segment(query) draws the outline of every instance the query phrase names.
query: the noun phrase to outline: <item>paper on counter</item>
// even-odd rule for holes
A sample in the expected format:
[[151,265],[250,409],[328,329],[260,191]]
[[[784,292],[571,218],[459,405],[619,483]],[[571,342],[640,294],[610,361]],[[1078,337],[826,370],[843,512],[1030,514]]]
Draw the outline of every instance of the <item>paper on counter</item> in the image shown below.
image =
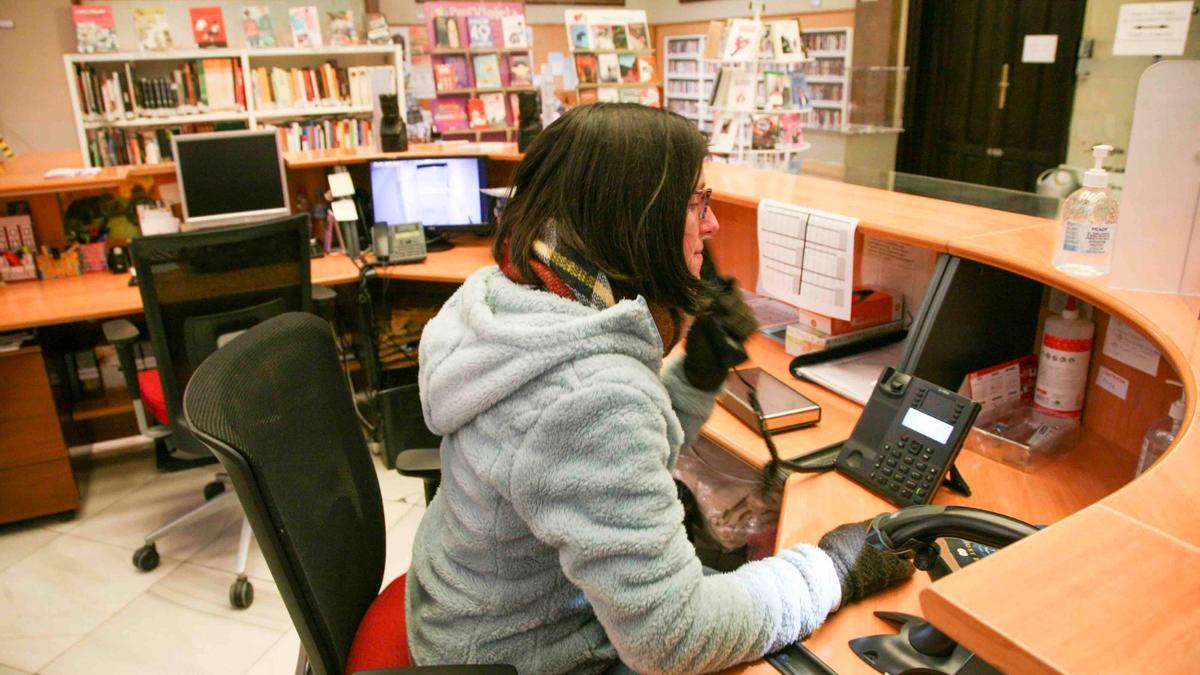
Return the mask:
[[843,320],[851,319],[851,307],[855,232],[858,220],[845,216],[770,200],[761,200],[758,211],[759,273],[757,291],[801,308]]
[[848,399],[865,406],[881,374],[886,367],[896,367],[900,362],[906,341],[900,341],[877,349],[797,369],[796,373],[805,380],[815,383]]

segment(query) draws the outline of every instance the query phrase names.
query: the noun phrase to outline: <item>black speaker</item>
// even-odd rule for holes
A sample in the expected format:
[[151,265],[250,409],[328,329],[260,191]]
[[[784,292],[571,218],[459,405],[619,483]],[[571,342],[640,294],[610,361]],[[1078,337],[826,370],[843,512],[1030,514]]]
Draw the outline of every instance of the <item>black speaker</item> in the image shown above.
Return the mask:
[[408,150],[407,127],[399,112],[397,95],[383,94],[379,96],[381,111],[380,134],[381,149],[386,152],[399,152]]
[[519,111],[518,128],[518,150],[524,152],[532,141],[542,129],[540,113],[540,95],[535,91],[523,91],[518,93],[518,107]]

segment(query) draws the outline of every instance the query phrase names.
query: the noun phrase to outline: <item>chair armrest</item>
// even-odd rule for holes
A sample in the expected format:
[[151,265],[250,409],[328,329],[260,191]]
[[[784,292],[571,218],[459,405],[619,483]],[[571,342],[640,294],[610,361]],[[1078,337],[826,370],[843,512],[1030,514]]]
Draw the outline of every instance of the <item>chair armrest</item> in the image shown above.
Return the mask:
[[136,361],[133,352],[134,342],[139,335],[138,329],[129,320],[119,319],[103,322],[102,327],[105,337],[116,349],[120,366],[130,397],[136,400],[141,398],[137,377]]
[[517,669],[507,665],[415,665],[411,668],[379,668],[371,670],[359,670],[353,675],[517,675]]
[[399,453],[395,459],[395,468],[400,474],[418,477],[437,477],[440,473],[440,450],[436,448],[410,448]]

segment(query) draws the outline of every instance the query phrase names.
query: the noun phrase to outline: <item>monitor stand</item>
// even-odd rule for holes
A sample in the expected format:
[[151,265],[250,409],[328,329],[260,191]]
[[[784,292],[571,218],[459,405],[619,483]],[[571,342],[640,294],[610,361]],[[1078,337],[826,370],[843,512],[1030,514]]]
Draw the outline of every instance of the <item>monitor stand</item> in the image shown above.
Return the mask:
[[449,241],[446,234],[437,232],[427,228],[425,231],[426,238],[425,242],[427,252],[437,252],[446,251],[454,248],[454,244]]

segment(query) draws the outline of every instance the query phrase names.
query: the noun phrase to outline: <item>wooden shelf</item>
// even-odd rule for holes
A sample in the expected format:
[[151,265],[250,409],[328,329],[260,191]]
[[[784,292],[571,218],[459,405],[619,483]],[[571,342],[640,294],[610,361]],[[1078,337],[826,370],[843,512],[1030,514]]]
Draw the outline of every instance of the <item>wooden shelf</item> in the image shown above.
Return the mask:
[[315,116],[369,114],[374,112],[374,107],[370,105],[340,105],[336,106],[319,106],[300,108],[272,109],[264,109],[256,111],[255,115],[256,119],[277,119],[295,117],[310,117]]
[[535,91],[535,89],[531,84],[526,86],[515,86],[496,88],[468,88],[439,91],[436,92],[438,96],[467,95],[478,93],[504,93],[526,91]]
[[571,54],[625,54],[648,55],[654,55],[654,50],[650,49],[643,50],[623,49],[624,50],[616,49],[601,50],[587,49],[572,49]]
[[477,129],[474,128],[442,131],[442,136],[453,135],[464,135],[488,133],[499,133],[516,131],[519,127],[509,126],[503,127],[492,127]]
[[589,89],[610,87],[619,88],[637,88],[656,87],[660,84],[652,81],[650,82],[639,82],[635,83],[631,82],[607,83],[578,83],[577,87],[581,89]]
[[133,412],[132,400],[126,390],[114,390],[106,391],[104,396],[100,397],[81,400],[74,405],[71,415],[73,421],[77,422]]
[[428,53],[433,56],[454,55],[496,54],[521,53],[530,53],[531,47],[511,47],[509,48],[500,48],[480,49],[470,48],[464,49],[442,48],[437,48]]

